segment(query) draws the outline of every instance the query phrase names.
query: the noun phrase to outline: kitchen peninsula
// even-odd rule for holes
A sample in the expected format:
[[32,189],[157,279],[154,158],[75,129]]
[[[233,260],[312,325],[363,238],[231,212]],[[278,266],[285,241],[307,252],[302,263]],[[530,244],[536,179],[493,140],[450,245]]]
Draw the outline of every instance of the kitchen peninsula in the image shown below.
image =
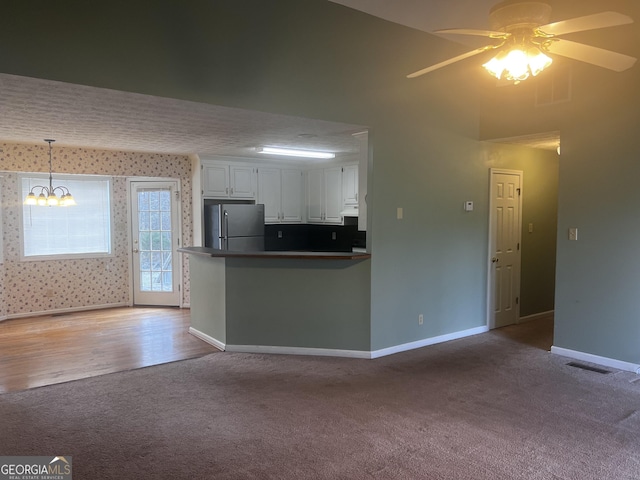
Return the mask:
[[293,251],[233,252],[201,247],[185,247],[178,250],[188,255],[191,281],[191,333],[223,350],[239,352],[256,352],[343,356],[369,358],[370,344],[370,255],[366,253],[348,252],[307,252]]

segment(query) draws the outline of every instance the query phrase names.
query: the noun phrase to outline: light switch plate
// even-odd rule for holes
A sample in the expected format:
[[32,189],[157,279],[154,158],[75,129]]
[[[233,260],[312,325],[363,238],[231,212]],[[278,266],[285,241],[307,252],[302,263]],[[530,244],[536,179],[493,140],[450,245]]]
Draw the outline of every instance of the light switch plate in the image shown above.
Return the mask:
[[569,240],[573,241],[577,241],[578,237],[578,229],[574,227],[570,227],[572,228],[569,228],[568,236]]
[[468,212],[473,211],[474,207],[473,201],[466,201],[464,205],[464,210]]
[[398,207],[397,210],[397,219],[403,219],[403,209],[402,207]]

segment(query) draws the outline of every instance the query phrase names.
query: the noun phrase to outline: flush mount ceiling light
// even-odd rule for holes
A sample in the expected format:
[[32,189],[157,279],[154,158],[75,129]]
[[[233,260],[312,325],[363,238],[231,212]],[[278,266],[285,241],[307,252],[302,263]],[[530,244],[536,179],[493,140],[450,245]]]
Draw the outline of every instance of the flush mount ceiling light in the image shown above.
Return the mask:
[[[49,185],[45,186],[37,185],[31,188],[30,193],[25,197],[24,205],[35,206],[71,206],[76,205],[74,198],[66,187],[62,186],[53,187],[52,182],[52,143],[56,140],[48,139],[43,140],[49,144]],[[33,191],[40,188],[40,192],[37,198]],[[61,198],[57,198],[56,191],[57,189],[61,194]]]
[[551,17],[551,7],[547,1],[506,0],[497,4],[490,10],[489,17],[491,30],[461,29],[452,29],[438,30],[433,33],[483,36],[496,40],[495,44],[487,45],[420,70],[407,76],[413,78],[468,58],[493,50],[498,50],[498,55],[483,65],[495,78],[508,80],[516,83],[538,74],[551,65],[552,59],[546,54],[559,55],[615,71],[620,72],[632,67],[637,59],[630,56],[588,45],[559,38],[558,37],[566,34],[634,23],[633,19],[626,15],[612,11],[608,11],[552,23],[548,23]]
[[274,155],[289,156],[305,158],[326,159],[330,159],[335,158],[335,153],[331,152],[310,150],[296,149],[277,147],[271,147],[266,146],[262,147],[256,147],[256,152],[265,154]]

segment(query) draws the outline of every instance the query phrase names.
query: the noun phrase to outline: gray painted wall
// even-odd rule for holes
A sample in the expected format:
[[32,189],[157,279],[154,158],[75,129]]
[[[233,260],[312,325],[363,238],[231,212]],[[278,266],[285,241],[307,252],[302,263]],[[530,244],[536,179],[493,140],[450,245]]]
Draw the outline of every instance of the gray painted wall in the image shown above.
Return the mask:
[[[558,228],[558,250],[556,328],[554,342],[556,346],[640,364],[640,296],[638,292],[640,277],[640,258],[636,253],[640,240],[640,225],[637,220],[640,203],[640,191],[637,186],[640,175],[640,90],[640,67],[623,75],[613,76],[594,71],[591,78],[595,83],[576,81],[576,95],[592,96],[584,104],[576,106],[563,132],[563,153],[560,165],[560,202]],[[578,227],[578,241],[568,241],[568,227]],[[640,6],[636,11],[640,20]]]
[[226,258],[226,287],[227,343],[231,345],[263,345],[369,351],[370,347],[370,286],[370,261],[270,259],[254,259]]
[[[3,15],[13,20],[0,30],[0,45],[7,45],[1,68],[3,72],[238,107],[367,125],[371,128],[373,164],[369,180],[369,238],[372,246],[371,275],[371,350],[484,325],[486,307],[488,168],[483,146],[478,143],[480,92],[489,85],[484,73],[468,62],[413,80],[406,80],[406,73],[460,52],[459,46],[425,33],[401,27],[323,0],[279,0],[275,2],[248,0],[169,2],[105,2],[89,5],[85,1],[71,0],[62,3],[40,2],[37,8],[27,2],[8,2]],[[477,209],[471,214],[463,213],[463,201],[474,200]],[[404,208],[404,220],[396,220],[396,208]],[[418,326],[418,314],[424,314],[424,325]]]
[[226,297],[226,274],[225,259],[191,255],[184,255],[188,258],[190,270],[190,277],[193,284],[191,302],[191,316],[190,323],[193,328],[224,344],[227,344]]
[[[559,163],[559,183],[554,346],[634,363],[640,363],[640,297],[637,292],[640,276],[640,259],[635,253],[640,242],[640,225],[637,220],[640,197],[637,182],[640,177],[640,89],[640,64],[620,74],[578,62],[568,62],[571,72],[572,101],[553,106],[536,108],[534,103],[535,81],[523,89],[513,88],[499,99],[499,89],[490,94],[483,116],[483,138],[504,136],[505,129],[512,135],[559,129],[561,133],[562,153]],[[594,0],[582,2],[553,2],[559,19],[606,10],[620,11],[635,19],[635,24],[576,35],[580,41],[640,57],[640,2],[633,0],[614,0],[605,4]],[[568,241],[568,227],[578,227],[578,241]]]

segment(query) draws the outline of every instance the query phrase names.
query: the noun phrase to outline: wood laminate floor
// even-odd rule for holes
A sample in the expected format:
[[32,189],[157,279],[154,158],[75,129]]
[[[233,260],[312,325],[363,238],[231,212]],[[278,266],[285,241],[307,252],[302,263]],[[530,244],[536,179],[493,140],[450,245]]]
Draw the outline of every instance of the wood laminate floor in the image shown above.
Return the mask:
[[189,334],[190,309],[123,307],[50,316],[42,316],[8,320],[0,322],[0,393],[16,391],[78,379],[202,356],[219,350]]

